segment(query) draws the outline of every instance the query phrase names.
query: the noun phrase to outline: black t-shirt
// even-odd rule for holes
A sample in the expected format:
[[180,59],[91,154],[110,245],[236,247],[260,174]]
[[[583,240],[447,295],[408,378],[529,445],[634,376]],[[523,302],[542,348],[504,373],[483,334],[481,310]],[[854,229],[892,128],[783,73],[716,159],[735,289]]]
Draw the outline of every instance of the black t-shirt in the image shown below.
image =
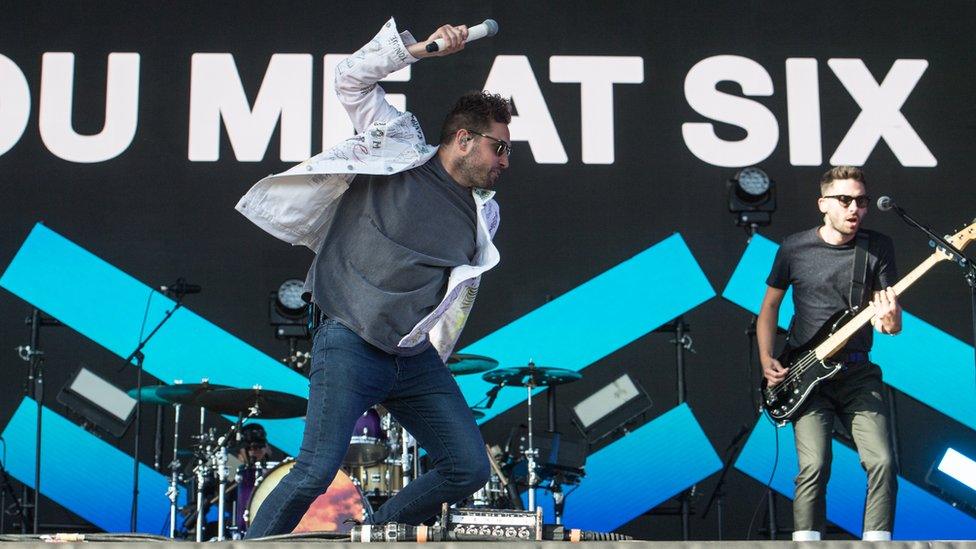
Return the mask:
[[[767,284],[772,287],[784,290],[793,285],[794,317],[790,327],[789,344],[795,348],[807,343],[833,314],[849,307],[855,246],[855,239],[838,246],[826,243],[819,235],[819,226],[787,237],[777,252]],[[869,299],[872,292],[896,284],[897,274],[892,240],[885,235],[873,231],[861,230],[870,234],[865,300]],[[846,351],[870,351],[872,344],[872,327],[867,325],[852,336],[845,347]]]

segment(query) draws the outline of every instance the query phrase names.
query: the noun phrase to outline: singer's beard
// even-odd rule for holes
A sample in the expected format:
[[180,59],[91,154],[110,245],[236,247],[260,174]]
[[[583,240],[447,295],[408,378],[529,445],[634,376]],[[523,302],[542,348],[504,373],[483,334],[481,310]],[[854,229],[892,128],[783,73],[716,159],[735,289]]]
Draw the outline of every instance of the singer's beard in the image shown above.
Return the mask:
[[459,181],[464,187],[473,188],[491,189],[501,172],[478,165],[469,155],[457,158],[455,165],[455,170],[460,176],[463,181]]

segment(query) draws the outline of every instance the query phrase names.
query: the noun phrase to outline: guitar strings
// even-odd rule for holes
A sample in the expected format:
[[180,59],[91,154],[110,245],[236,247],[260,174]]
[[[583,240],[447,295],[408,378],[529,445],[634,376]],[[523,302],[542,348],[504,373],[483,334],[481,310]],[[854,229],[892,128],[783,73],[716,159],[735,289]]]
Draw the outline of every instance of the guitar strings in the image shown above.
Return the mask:
[[811,353],[811,354],[797,362],[792,371],[780,384],[770,389],[771,394],[775,397],[777,396],[786,389],[787,382],[797,378],[811,366],[817,362],[816,355]]

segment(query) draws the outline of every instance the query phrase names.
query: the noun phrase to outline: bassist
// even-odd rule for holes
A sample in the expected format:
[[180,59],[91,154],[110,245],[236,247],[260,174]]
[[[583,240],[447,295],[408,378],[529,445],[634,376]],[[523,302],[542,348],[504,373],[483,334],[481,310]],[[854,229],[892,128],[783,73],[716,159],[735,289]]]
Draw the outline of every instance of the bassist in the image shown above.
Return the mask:
[[[788,236],[776,254],[758,319],[756,334],[765,382],[771,387],[783,381],[789,372],[773,355],[779,309],[788,286],[792,286],[795,312],[787,343],[794,349],[808,342],[836,311],[859,307],[868,295],[875,314],[870,322],[879,333],[895,335],[901,330],[901,310],[892,287],[897,279],[892,240],[881,233],[860,229],[869,201],[861,168],[840,165],[826,172],[821,179],[818,205],[824,221],[821,226]],[[799,468],[794,485],[794,541],[819,540],[825,528],[826,488],[830,473],[832,433],[836,416],[852,436],[868,478],[863,540],[891,540],[897,483],[880,368],[869,360],[873,330],[866,326],[854,334],[834,359],[844,363],[841,372],[817,386],[793,421]],[[855,257],[858,246],[862,248],[860,261]],[[863,268],[858,277],[857,262]]]

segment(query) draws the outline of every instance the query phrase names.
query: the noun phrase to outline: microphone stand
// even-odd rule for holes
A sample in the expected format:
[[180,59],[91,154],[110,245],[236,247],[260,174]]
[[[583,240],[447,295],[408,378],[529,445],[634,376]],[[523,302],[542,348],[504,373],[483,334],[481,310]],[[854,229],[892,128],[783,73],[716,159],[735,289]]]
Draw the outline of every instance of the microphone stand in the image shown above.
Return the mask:
[[148,342],[162,327],[182,305],[183,293],[173,292],[176,299],[174,307],[168,311],[151,332],[142,339],[136,348],[125,360],[125,364],[131,364],[134,358],[137,369],[137,376],[134,441],[133,446],[133,486],[130,519],[130,532],[137,533],[138,497],[139,467],[140,463],[139,459],[141,407],[142,401],[142,377],[144,357],[142,350]]
[[35,535],[39,533],[40,474],[41,464],[42,418],[44,391],[43,378],[43,352],[38,349],[39,332],[42,320],[41,311],[37,308],[33,308],[29,322],[31,329],[30,333],[29,356],[29,372],[28,376],[30,385],[31,396],[35,399],[37,408],[36,413],[34,480],[32,515],[32,531]]
[[[35,535],[39,533],[39,513],[41,472],[42,430],[42,417],[44,394],[43,372],[44,352],[39,349],[40,330],[44,326],[58,326],[62,325],[58,320],[48,317],[39,309],[35,307],[25,321],[26,325],[30,326],[29,342],[27,346],[21,346],[16,348],[20,358],[28,363],[28,370],[25,391],[28,396],[36,401],[36,414],[34,460],[34,482],[32,496],[32,503],[27,503],[26,487],[24,494],[25,505],[31,510],[32,531]],[[22,513],[22,518],[25,522],[28,517]]]
[[931,246],[940,248],[956,263],[965,271],[964,278],[970,287],[972,324],[972,341],[974,345],[974,369],[976,369],[976,266],[972,260],[963,254],[963,252],[950,243],[947,239],[938,235],[931,229],[915,220],[902,208],[892,203],[892,208],[905,222],[919,230],[929,237]]
[[726,494],[724,490],[726,478],[734,463],[742,449],[750,431],[747,426],[742,425],[739,430],[725,450],[726,453],[721,473],[717,483],[707,503],[701,516],[703,520],[707,517],[712,506],[715,502],[717,511],[718,537],[718,541],[722,541],[724,530],[723,515],[724,497]]

